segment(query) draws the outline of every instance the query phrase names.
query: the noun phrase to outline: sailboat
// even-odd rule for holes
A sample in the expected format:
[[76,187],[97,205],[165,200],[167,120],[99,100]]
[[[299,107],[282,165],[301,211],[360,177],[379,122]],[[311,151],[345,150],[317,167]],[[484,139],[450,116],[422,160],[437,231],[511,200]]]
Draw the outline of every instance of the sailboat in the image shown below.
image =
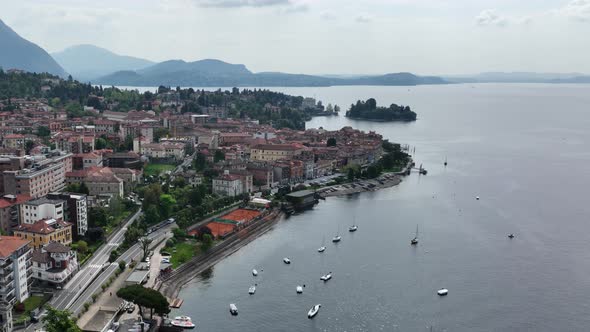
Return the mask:
[[318,252],[322,253],[323,252],[326,250],[325,243],[325,236],[324,236],[322,241],[322,245],[319,249],[318,247]]
[[417,245],[418,243],[418,224],[416,228],[416,232],[415,236],[411,241],[411,245]]
[[[358,227],[357,224],[356,226],[353,219],[353,223],[349,228],[349,232],[353,232],[357,231]],[[355,217],[354,219],[356,219]]]
[[340,242],[341,240],[341,236],[339,234],[339,229],[338,227],[338,231],[336,236],[334,238],[333,236],[332,242],[335,243]]

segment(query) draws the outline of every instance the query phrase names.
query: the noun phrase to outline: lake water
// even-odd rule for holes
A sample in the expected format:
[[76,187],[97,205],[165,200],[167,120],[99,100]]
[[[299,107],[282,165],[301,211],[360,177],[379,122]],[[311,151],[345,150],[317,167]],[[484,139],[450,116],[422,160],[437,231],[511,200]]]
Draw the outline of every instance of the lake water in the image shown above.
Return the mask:
[[[492,84],[437,86],[387,87],[272,88],[287,93],[315,97],[326,103],[339,104],[343,110],[358,99],[376,98],[379,105],[394,103],[409,105],[418,113],[418,121],[411,123],[375,123],[349,120],[344,117],[316,117],[306,126],[336,129],[349,125],[360,129],[377,131],[392,141],[416,146],[415,161],[428,169],[428,176],[410,175],[398,187],[346,197],[330,198],[319,203],[314,209],[279,222],[274,229],[215,266],[208,275],[197,278],[182,290],[183,307],[175,312],[192,316],[199,331],[427,331],[435,331],[584,331],[590,326],[590,205],[587,200],[590,182],[590,85]],[[316,303],[323,304],[319,314],[311,321],[306,316],[308,309]],[[420,243],[416,248],[409,245],[417,224],[420,228]],[[239,315],[233,318],[228,311],[229,302],[238,304]],[[326,283],[320,282],[320,275],[332,271],[334,278]],[[360,229],[355,233],[346,232],[355,217]],[[435,292],[442,287],[449,288],[449,296],[439,298]],[[335,246],[329,241],[340,230],[343,240]],[[322,255],[316,251],[325,236],[327,249]],[[258,283],[256,295],[248,296],[248,287]],[[307,285],[303,294],[297,295],[294,288],[301,284]],[[283,264],[282,257],[291,257],[292,265]],[[256,267],[260,274],[256,279],[250,273]],[[507,233],[514,233],[516,238],[508,240]],[[446,156],[448,167],[442,166]]]

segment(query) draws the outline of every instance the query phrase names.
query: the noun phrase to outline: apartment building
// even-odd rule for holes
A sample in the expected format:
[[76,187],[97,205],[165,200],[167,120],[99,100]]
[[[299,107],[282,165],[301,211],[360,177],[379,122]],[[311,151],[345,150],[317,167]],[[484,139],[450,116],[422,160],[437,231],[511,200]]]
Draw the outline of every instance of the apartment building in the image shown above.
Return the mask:
[[31,261],[32,251],[28,245],[29,241],[12,236],[0,236],[0,330],[9,332],[13,330],[12,311],[14,305],[17,301],[21,302],[29,297],[30,278],[32,277],[32,265]]
[[60,199],[51,199],[44,197],[32,200],[31,200],[21,205],[21,222],[25,224],[33,224],[38,221],[44,219],[64,219],[64,213],[66,202]]
[[28,195],[34,198],[42,197],[46,195],[50,192],[63,190],[66,184],[65,173],[72,171],[72,154],[65,154],[35,161],[32,168],[28,168],[20,170],[10,171],[4,171],[3,177],[4,193],[11,194],[20,195],[18,194]]
[[73,224],[72,230],[74,239],[76,239],[80,236],[84,236],[88,228],[88,208],[87,195],[83,194],[63,192],[64,193],[51,193],[47,195],[47,198],[55,200],[62,200],[66,203],[64,209],[64,220]]
[[20,224],[14,231],[14,236],[29,241],[29,245],[33,248],[39,248],[52,242],[58,242],[65,245],[70,245],[72,242],[72,224],[61,220],[51,219],[43,219],[31,224]]
[[243,185],[239,175],[234,175],[228,173],[230,172],[226,170],[223,175],[222,175],[217,178],[213,179],[212,184],[212,189],[213,193],[221,195],[230,196],[235,196],[239,195],[243,193]]
[[251,148],[250,155],[250,159],[254,161],[274,161],[282,159],[290,160],[295,156],[300,154],[304,150],[300,147],[292,144],[260,144]]
[[2,232],[2,234],[12,234],[13,229],[15,229],[20,223],[21,205],[29,201],[32,197],[25,195],[5,195],[0,198],[0,229]]

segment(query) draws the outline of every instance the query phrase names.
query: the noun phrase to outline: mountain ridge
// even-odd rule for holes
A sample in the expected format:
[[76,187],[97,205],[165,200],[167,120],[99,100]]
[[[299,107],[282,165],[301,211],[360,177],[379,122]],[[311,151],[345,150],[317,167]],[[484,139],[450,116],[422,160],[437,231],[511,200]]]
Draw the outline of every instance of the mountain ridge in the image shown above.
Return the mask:
[[22,37],[0,19],[0,49],[3,49],[0,53],[0,67],[5,70],[12,69],[18,69],[33,72],[41,73],[45,72],[63,77],[67,76],[66,71],[42,48],[36,44]]

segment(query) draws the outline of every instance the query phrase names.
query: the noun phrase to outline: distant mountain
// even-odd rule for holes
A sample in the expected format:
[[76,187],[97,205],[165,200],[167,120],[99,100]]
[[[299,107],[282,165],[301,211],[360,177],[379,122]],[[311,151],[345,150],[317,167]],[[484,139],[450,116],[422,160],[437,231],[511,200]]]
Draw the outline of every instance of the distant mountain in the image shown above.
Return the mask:
[[75,78],[82,81],[87,81],[110,74],[117,71],[128,70],[138,70],[153,65],[154,62],[144,59],[135,57],[119,55],[112,52],[106,49],[91,45],[90,44],[72,46],[60,52],[52,53],[52,55],[59,64],[63,67]]
[[37,45],[21,37],[0,19],[0,67],[5,70],[12,69],[19,69],[31,72],[41,73],[45,72],[64,77],[68,75],[64,70],[47,52]]
[[193,62],[187,62],[180,60],[170,60],[136,71],[121,71],[101,77],[94,82],[98,84],[126,86],[156,86],[160,85],[204,87],[211,86],[321,86],[344,85],[407,85],[430,84],[443,84],[448,83],[439,77],[426,77],[418,76],[408,73],[398,73],[379,76],[369,76],[342,78],[317,76],[300,74],[290,74],[278,72],[269,72],[253,73],[241,64],[231,64],[219,60],[207,59]]
[[575,82],[583,83],[584,77],[588,77],[578,73],[546,73],[524,72],[487,72],[473,75],[466,75],[444,76],[444,79],[454,83],[577,83]]

